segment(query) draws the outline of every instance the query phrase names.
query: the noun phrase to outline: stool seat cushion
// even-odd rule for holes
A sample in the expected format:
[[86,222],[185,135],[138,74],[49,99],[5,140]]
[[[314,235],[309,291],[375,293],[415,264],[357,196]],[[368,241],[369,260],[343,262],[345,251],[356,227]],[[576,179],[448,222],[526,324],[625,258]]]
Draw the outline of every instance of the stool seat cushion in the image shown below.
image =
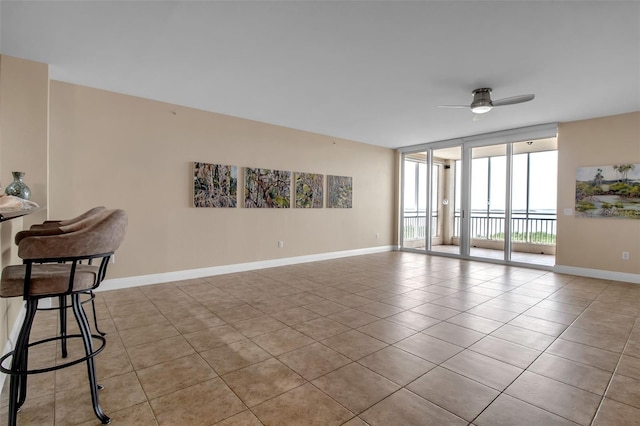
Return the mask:
[[[43,296],[63,294],[69,291],[69,278],[71,271],[71,264],[54,264],[32,264],[31,280],[29,290],[29,296]],[[2,276],[0,284],[0,297],[14,297],[23,296],[24,288],[24,279],[26,271],[26,265],[12,265],[4,268],[2,272]],[[76,266],[75,277],[72,291],[78,291],[91,289],[97,282],[99,267],[92,265],[80,264]]]

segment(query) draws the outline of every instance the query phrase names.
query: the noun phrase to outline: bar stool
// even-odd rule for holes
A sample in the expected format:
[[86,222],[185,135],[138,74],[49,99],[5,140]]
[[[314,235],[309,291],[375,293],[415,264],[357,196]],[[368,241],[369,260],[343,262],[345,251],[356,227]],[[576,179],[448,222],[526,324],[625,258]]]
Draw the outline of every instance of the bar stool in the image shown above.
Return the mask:
[[[23,238],[32,236],[55,235],[63,233],[74,232],[83,228],[89,225],[98,217],[100,213],[105,211],[107,207],[99,206],[90,209],[78,216],[74,218],[66,220],[49,220],[42,223],[32,225],[29,230],[22,231],[16,234],[15,240],[17,246]],[[67,302],[67,295],[60,295],[58,298],[58,306],[52,307],[39,307],[38,310],[59,310],[60,334],[63,338],[61,342],[61,354],[63,358],[67,358],[67,346],[66,337],[67,309],[71,307]],[[95,296],[92,289],[83,292],[90,296],[81,302],[84,304],[90,302],[92,306],[92,313],[95,331],[104,337],[106,333],[101,331],[98,326],[95,305]]]
[[[10,375],[8,426],[16,426],[17,412],[26,400],[28,375],[53,371],[86,361],[93,409],[98,419],[105,425],[111,420],[102,410],[99,403],[94,357],[104,349],[107,340],[99,335],[92,335],[80,298],[81,293],[96,288],[104,279],[109,259],[124,239],[127,223],[127,214],[122,210],[104,210],[90,224],[71,230],[62,226],[54,233],[47,235],[33,235],[20,238],[18,254],[24,261],[23,265],[8,266],[3,269],[0,284],[0,297],[13,297],[22,296],[25,302],[26,312],[14,350],[0,358],[0,371]],[[39,300],[44,298],[70,295],[72,309],[81,334],[57,336],[29,343],[29,338]],[[28,370],[28,355],[30,347],[67,338],[82,338],[85,356],[59,365],[32,370]],[[99,261],[99,265],[80,263],[89,260]],[[12,357],[10,367],[4,367],[4,361]],[[93,348],[93,338],[101,343],[98,348]]]

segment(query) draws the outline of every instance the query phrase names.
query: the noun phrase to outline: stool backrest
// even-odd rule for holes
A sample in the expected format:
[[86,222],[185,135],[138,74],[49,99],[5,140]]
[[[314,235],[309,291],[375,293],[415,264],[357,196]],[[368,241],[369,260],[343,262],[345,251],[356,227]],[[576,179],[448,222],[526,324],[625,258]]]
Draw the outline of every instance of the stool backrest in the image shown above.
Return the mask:
[[58,235],[63,233],[70,232],[80,229],[100,218],[99,214],[107,210],[105,207],[99,206],[101,207],[95,207],[73,219],[61,221],[48,221],[42,224],[31,226],[29,230],[20,231],[15,236],[15,244],[19,246],[21,239],[31,236],[35,236]]
[[27,235],[18,240],[18,257],[27,260],[50,260],[94,257],[111,253],[118,249],[124,239],[128,222],[126,211],[118,209],[102,211],[90,217],[66,226],[61,226],[52,231],[45,231],[45,235]]
[[70,225],[76,222],[78,222],[91,217],[103,211],[108,210],[103,206],[98,206],[92,208],[80,215],[72,219],[65,220],[59,221],[59,226],[65,226]]
[[103,206],[98,206],[90,209],[76,217],[71,219],[63,220],[48,220],[40,224],[35,224],[30,227],[30,230],[39,230],[51,228],[57,228],[57,227],[70,225],[88,218],[107,209]]

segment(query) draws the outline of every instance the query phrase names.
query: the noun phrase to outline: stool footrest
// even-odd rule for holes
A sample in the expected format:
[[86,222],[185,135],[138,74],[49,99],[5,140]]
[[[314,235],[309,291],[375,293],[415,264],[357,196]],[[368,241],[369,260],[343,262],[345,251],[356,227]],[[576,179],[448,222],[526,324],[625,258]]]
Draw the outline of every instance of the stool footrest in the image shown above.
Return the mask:
[[[39,311],[56,311],[63,308],[67,309],[68,308],[72,308],[72,304],[64,304],[66,305],[61,305],[46,307],[40,307],[40,306],[36,309]],[[90,297],[80,301],[80,303],[85,304],[90,302],[95,299],[95,294],[91,291],[87,291],[85,292],[80,292],[78,293],[83,294],[90,295],[88,296]]]
[[[23,371],[15,371],[10,368],[3,367],[2,363],[8,358],[13,355],[14,351],[11,351],[0,358],[0,372],[11,375],[26,374],[38,374],[53,371],[75,365],[94,357],[101,352],[102,352],[106,345],[106,340],[103,336],[91,334],[91,337],[101,342],[99,347],[94,349],[92,353],[83,357],[66,363],[45,368]],[[58,340],[74,338],[82,338],[82,334],[73,334],[75,335],[59,336],[41,340],[28,344],[28,347],[30,347]]]

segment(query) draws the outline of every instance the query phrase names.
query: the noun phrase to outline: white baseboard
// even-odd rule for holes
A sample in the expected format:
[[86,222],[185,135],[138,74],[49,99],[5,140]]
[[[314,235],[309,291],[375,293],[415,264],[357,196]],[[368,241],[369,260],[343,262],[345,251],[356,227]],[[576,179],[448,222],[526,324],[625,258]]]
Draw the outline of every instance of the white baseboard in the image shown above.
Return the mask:
[[553,272],[594,278],[610,280],[640,284],[640,274],[635,274],[612,271],[594,269],[557,265],[553,267]]
[[240,272],[283,266],[362,255],[386,252],[397,250],[397,246],[381,246],[375,247],[317,254],[244,263],[170,272],[105,280],[96,291],[114,290],[161,283],[219,275]]
[[[19,332],[22,325],[24,321],[26,314],[26,310],[25,303],[23,302],[17,316],[12,328],[11,332],[3,349],[2,356],[3,356],[13,350],[18,337]],[[2,392],[5,381],[5,379],[9,376],[3,373],[0,373],[0,392]]]

